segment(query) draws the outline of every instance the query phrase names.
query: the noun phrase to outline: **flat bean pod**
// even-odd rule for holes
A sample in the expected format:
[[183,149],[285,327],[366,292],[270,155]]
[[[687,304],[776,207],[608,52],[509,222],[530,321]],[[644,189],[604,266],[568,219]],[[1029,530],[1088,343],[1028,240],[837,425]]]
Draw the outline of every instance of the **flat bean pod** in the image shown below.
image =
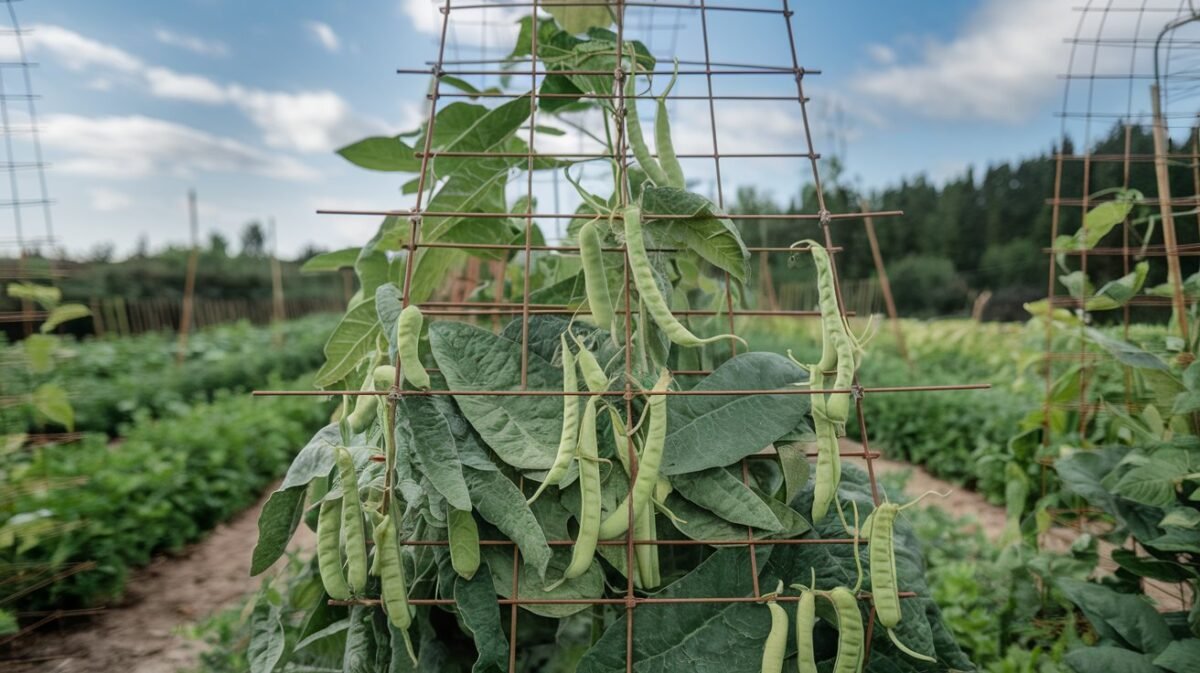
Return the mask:
[[680,190],[685,187],[685,181],[681,165],[675,151],[671,134],[669,117],[666,104],[666,99],[675,82],[675,75],[663,92],[657,99],[657,105],[655,123],[655,142],[660,164],[667,180],[666,185]]
[[579,243],[588,305],[593,318],[598,326],[612,332],[614,328],[615,317],[605,269],[600,237],[597,228],[596,220],[590,220],[579,230]]
[[578,392],[578,382],[575,358],[567,343],[564,332],[560,337],[563,368],[563,422],[555,460],[545,479],[532,496],[528,499],[528,503],[532,503],[552,484],[557,484],[566,474],[575,455],[576,446],[579,440],[579,400],[573,393]]
[[900,508],[894,503],[882,503],[873,511],[864,529],[869,536],[869,555],[872,595],[879,623],[884,627],[890,629],[898,625],[901,619],[901,610],[898,592],[894,545],[894,522]]
[[415,663],[416,659],[407,630],[411,626],[412,618],[409,608],[404,567],[397,543],[395,529],[391,515],[386,515],[374,529],[374,536],[381,586],[381,602],[392,626],[401,631],[410,657]]
[[624,229],[630,268],[641,300],[650,316],[672,343],[687,347],[699,346],[727,339],[732,339],[745,343],[741,338],[734,335],[719,335],[702,339],[695,335],[672,314],[654,278],[651,264],[646,251],[642,230],[640,208],[630,205],[624,211]]
[[343,571],[340,536],[341,528],[341,499],[323,500],[318,512],[317,535],[318,542],[317,551],[319,573],[326,592],[330,598],[337,600],[348,600],[351,594]]
[[367,559],[362,509],[358,489],[357,477],[352,456],[345,447],[338,447],[336,457],[343,493],[341,510],[343,537],[347,562],[347,582],[352,595],[361,595],[366,588],[367,576]]
[[761,673],[782,673],[787,644],[788,617],[786,612],[773,597],[766,603],[771,615],[771,626],[764,644],[761,665]]
[[628,143],[638,163],[651,181],[660,186],[666,186],[670,183],[667,175],[651,154],[646,143],[636,105],[636,75],[631,72],[628,77],[625,87],[624,100],[626,130]]
[[852,591],[844,587],[837,587],[827,594],[833,604],[837,617],[839,634],[838,651],[832,673],[862,673],[865,648],[864,626],[857,599]]
[[586,404],[580,428],[577,452],[580,472],[579,480],[581,497],[580,529],[573,547],[571,562],[564,573],[564,579],[574,579],[584,574],[592,564],[598,540],[601,514],[601,484],[596,429],[596,422],[598,397],[590,397]]
[[812,589],[801,589],[800,599],[797,604],[796,625],[796,632],[798,673],[817,673],[813,634],[816,620],[815,605],[816,595]]
[[[600,536],[606,539],[619,536],[628,530],[630,502],[632,498],[635,508],[634,517],[639,516],[642,510],[649,508],[658,482],[667,430],[667,395],[650,395],[646,407],[646,412],[649,417],[649,426],[636,477],[629,493],[617,508],[606,517],[600,528]],[[658,380],[652,388],[653,392],[665,392],[669,386],[671,379],[670,372],[664,369]]]
[[419,389],[428,389],[431,385],[429,376],[419,359],[418,343],[423,323],[423,316],[419,308],[411,303],[402,310],[397,321],[397,348],[403,375],[410,384]]

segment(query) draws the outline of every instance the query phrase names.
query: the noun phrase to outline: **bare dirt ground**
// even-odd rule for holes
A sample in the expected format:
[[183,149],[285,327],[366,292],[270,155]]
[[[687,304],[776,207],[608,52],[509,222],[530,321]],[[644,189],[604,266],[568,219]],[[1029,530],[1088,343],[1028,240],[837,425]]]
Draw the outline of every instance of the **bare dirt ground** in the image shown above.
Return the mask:
[[[16,656],[29,662],[6,670],[63,673],[172,673],[194,666],[204,644],[181,635],[183,627],[231,606],[259,587],[262,577],[249,577],[250,556],[257,536],[257,516],[266,499],[265,494],[256,505],[214,530],[208,537],[175,555],[160,557],[131,576],[122,602],[93,617],[60,622],[43,627],[24,639]],[[302,524],[291,545],[293,549],[315,549],[315,536]]]

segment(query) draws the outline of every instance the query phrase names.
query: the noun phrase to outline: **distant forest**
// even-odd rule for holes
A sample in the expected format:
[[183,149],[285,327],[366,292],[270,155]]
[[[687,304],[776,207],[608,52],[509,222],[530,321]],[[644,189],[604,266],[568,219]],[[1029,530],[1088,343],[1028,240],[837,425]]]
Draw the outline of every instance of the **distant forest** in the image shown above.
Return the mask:
[[[839,181],[837,164],[833,161],[823,177],[827,210],[834,212],[855,212],[864,198],[874,210],[903,210],[903,217],[877,218],[874,225],[901,315],[943,315],[968,312],[971,295],[989,289],[993,294],[985,316],[992,319],[1025,320],[1022,303],[1046,296],[1051,235],[1051,199],[1054,194],[1055,165],[1053,147],[1044,154],[1017,162],[990,165],[981,175],[972,168],[939,187],[921,175],[875,193],[861,194]],[[861,219],[834,222],[834,244],[846,248],[837,261],[843,279],[866,279],[875,275],[866,233]],[[748,245],[785,246],[800,238],[817,234],[816,226],[774,221],[740,221]],[[816,213],[815,190],[809,184],[802,197],[782,206],[750,188],[739,190],[732,211],[744,213]],[[1123,162],[1091,161],[1088,193],[1123,185]],[[1174,198],[1195,196],[1200,175],[1190,161],[1175,160],[1169,170]],[[1068,160],[1063,163],[1061,195],[1078,201],[1084,194],[1084,161]],[[1089,276],[1097,287],[1124,274],[1120,257],[1088,257]],[[1150,197],[1157,196],[1153,162],[1144,159],[1130,164],[1129,186]],[[1125,128],[1118,125],[1092,147],[1092,155],[1125,155]],[[1175,218],[1180,244],[1200,242],[1200,221],[1190,208]],[[1130,155],[1153,156],[1151,130],[1135,126],[1130,135]],[[1080,226],[1082,209],[1078,204],[1061,207],[1059,233],[1073,234]],[[1160,257],[1152,259],[1147,288],[1165,281],[1165,266]],[[775,255],[770,260],[773,275],[786,273],[787,256]],[[1196,256],[1183,258],[1184,277],[1197,271]],[[1120,227],[1109,234],[1101,245],[1121,246]],[[1145,226],[1135,227],[1132,246],[1140,245]],[[1171,152],[1185,152],[1194,147],[1193,138]],[[1156,207],[1135,209],[1134,217],[1158,211]],[[1063,154],[1072,156],[1078,151],[1067,140]],[[1151,243],[1161,244],[1161,228],[1155,228]],[[1067,293],[1060,285],[1055,294]]]

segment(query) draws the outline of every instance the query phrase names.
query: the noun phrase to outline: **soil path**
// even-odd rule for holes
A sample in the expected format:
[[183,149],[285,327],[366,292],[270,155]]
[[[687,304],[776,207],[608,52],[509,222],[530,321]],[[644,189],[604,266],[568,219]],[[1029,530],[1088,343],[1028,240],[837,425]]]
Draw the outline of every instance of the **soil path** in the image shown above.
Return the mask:
[[[932,504],[958,516],[973,516],[989,540],[997,541],[1003,533],[1006,522],[1006,512],[1004,507],[991,504],[977,493],[936,478],[917,465],[884,459],[874,459],[872,463],[877,475],[892,473],[908,472],[910,475],[905,486],[906,496],[915,497],[929,491],[950,494]],[[1144,592],[1155,600],[1160,611],[1174,611],[1188,609],[1179,585],[1168,584],[1154,581],[1145,581]],[[1073,528],[1053,527],[1041,539],[1042,548],[1064,554],[1084,532]],[[1117,565],[1112,559],[1113,545],[1102,541],[1098,545],[1100,573],[1106,574],[1117,570]],[[843,452],[862,451],[862,445],[843,439]]]
[[[182,628],[233,605],[259,587],[262,577],[249,577],[250,557],[257,535],[257,516],[266,499],[265,494],[256,505],[214,530],[206,538],[175,555],[156,558],[148,567],[132,573],[122,602],[85,621],[63,621],[34,632],[21,645],[18,657],[39,662],[13,667],[13,671],[40,671],[59,673],[173,673],[195,666],[204,644],[181,635]],[[315,548],[315,536],[302,524],[289,548],[306,550]]]

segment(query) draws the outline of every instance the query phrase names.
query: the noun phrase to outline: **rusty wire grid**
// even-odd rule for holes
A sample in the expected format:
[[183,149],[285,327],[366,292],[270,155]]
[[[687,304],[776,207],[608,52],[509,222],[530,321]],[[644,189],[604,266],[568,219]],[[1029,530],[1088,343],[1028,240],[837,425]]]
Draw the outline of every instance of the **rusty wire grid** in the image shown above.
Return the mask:
[[[1062,76],[1061,139],[1054,155],[1054,195],[1047,201],[1051,209],[1047,292],[1050,306],[1069,310],[1083,317],[1075,328],[1047,320],[1042,368],[1045,382],[1042,426],[1041,495],[1050,491],[1057,445],[1084,441],[1098,422],[1117,412],[1138,415],[1147,403],[1126,367],[1116,385],[1104,371],[1108,355],[1083,336],[1089,322],[1086,310],[1093,296],[1090,288],[1065,294],[1056,256],[1066,257],[1086,278],[1091,267],[1106,281],[1130,274],[1139,260],[1166,261],[1169,296],[1137,295],[1120,307],[1121,334],[1128,341],[1135,321],[1163,320],[1165,309],[1185,341],[1198,326],[1189,324],[1189,312],[1197,300],[1185,289],[1185,278],[1196,271],[1200,239],[1200,15],[1190,0],[1144,0],[1122,3],[1111,0],[1090,0],[1076,8],[1078,20],[1074,34],[1066,39],[1071,52]],[[1056,248],[1059,235],[1087,231],[1086,213],[1124,190],[1147,184],[1156,187],[1137,200],[1157,220],[1150,236],[1144,234],[1136,209],[1120,223],[1121,244],[1078,249]],[[1078,504],[1052,510],[1052,520],[1059,525],[1087,532],[1101,532],[1108,527],[1092,508]],[[1188,601],[1185,584],[1143,586],[1158,598],[1166,594],[1186,608]],[[1056,395],[1056,382],[1076,368],[1081,372],[1075,395]],[[1054,414],[1073,414],[1067,426],[1055,429]],[[1112,400],[1112,385],[1123,389],[1121,400]],[[1173,359],[1178,353],[1158,352]]]
[[[580,311],[570,306],[538,304],[531,300],[530,270],[534,251],[577,253],[577,245],[535,245],[535,222],[577,218],[558,204],[547,210],[535,209],[534,162],[546,159],[604,158],[616,162],[619,207],[631,201],[625,176],[629,168],[630,151],[623,124],[616,124],[614,151],[606,153],[585,150],[538,152],[534,143],[539,100],[552,96],[538,92],[541,79],[546,75],[579,74],[613,75],[616,81],[611,96],[580,96],[612,100],[619,120],[627,113],[623,82],[630,75],[624,62],[616,71],[542,69],[536,56],[515,60],[488,55],[466,59],[450,45],[456,21],[482,23],[477,12],[539,13],[540,1],[482,3],[469,0],[440,0],[437,57],[423,68],[399,69],[400,76],[433,76],[425,119],[424,147],[416,150],[421,163],[413,207],[352,210],[331,207],[318,213],[399,217],[409,221],[402,304],[408,306],[417,250],[427,248],[506,250],[524,259],[519,301],[429,301],[420,305],[425,316],[472,318],[519,316],[521,328],[520,386],[510,390],[401,390],[402,362],[397,361],[392,389],[378,392],[351,390],[258,390],[255,395],[385,395],[392,415],[397,401],[407,395],[476,396],[553,396],[593,394],[528,388],[529,317],[544,314],[574,314]],[[679,77],[698,79],[703,94],[671,96],[672,101],[695,101],[706,109],[705,134],[711,142],[709,151],[680,153],[680,158],[710,164],[713,201],[724,210],[729,162],[736,159],[802,161],[815,188],[817,214],[734,213],[730,218],[772,221],[781,225],[818,224],[824,244],[836,261],[836,229],[840,222],[871,217],[884,221],[903,215],[898,211],[829,212],[825,204],[818,153],[813,146],[804,79],[820,73],[799,64],[790,0],[747,0],[738,3],[617,1],[610,3],[616,17],[616,53],[624,53],[627,37],[637,21],[627,18],[627,10],[647,10],[669,25],[688,25],[703,54],[703,60],[680,60]],[[438,152],[430,149],[440,103],[460,95],[443,91],[442,80],[447,77],[507,77],[530,82],[527,152]],[[519,607],[532,605],[574,604],[623,606],[626,618],[625,670],[634,671],[634,619],[638,606],[668,603],[752,603],[764,600],[758,579],[756,549],[765,545],[854,545],[854,538],[757,540],[750,527],[742,540],[680,540],[634,539],[633,503],[625,539],[599,541],[599,545],[624,547],[627,567],[634,567],[635,546],[747,546],[752,596],[655,597],[637,594],[631,571],[621,597],[585,599],[553,599],[519,593],[520,551],[510,539],[481,540],[480,545],[513,547],[512,598],[498,598],[499,604],[510,608],[508,670],[517,671]],[[430,161],[439,156],[525,159],[524,213],[428,211],[425,198]],[[716,106],[721,101],[789,101],[796,104],[803,150],[749,152],[720,144]],[[764,17],[781,22],[789,59],[779,64],[729,63],[714,59],[711,39],[715,15]],[[425,217],[524,219],[524,243],[505,245],[477,245],[420,240]],[[636,425],[634,397],[646,395],[810,395],[813,390],[687,390],[645,391],[633,388],[632,279],[625,246],[604,248],[605,254],[623,256],[625,388],[600,394],[623,398],[630,428]],[[862,386],[856,375],[851,389],[825,389],[823,393],[850,392],[855,398],[855,419],[862,436],[862,449],[842,451],[841,457],[863,459],[874,503],[882,502],[873,464],[882,454],[870,447],[864,400],[874,394],[975,390],[989,388],[989,384]],[[726,273],[721,311],[678,311],[683,315],[725,315],[727,333],[736,334],[738,316],[818,317],[818,311],[752,310],[737,307]],[[781,92],[772,95],[716,94],[714,82],[724,78],[770,78]],[[762,254],[804,254],[807,248],[748,248]],[[742,479],[749,483],[749,461],[775,458],[761,454],[741,460]],[[873,605],[866,624],[867,658],[875,625]],[[453,599],[410,599],[413,605],[450,605]],[[833,278],[839,309],[847,316],[835,265]],[[630,483],[637,478],[637,451],[629,451]],[[405,545],[448,546],[448,541],[407,541]],[[377,599],[357,599],[331,604],[379,604]],[[537,55],[537,30],[532,30],[530,53]],[[672,219],[679,216],[645,213],[644,218]],[[709,370],[676,370],[674,374],[705,374]],[[551,546],[570,546],[573,540],[551,540]],[[570,6],[594,5],[581,1],[555,3]],[[731,338],[729,345],[736,356],[739,346]],[[796,601],[798,597],[780,597],[779,601]],[[659,68],[655,71],[670,76],[672,71]],[[504,94],[489,98],[520,98]]]

